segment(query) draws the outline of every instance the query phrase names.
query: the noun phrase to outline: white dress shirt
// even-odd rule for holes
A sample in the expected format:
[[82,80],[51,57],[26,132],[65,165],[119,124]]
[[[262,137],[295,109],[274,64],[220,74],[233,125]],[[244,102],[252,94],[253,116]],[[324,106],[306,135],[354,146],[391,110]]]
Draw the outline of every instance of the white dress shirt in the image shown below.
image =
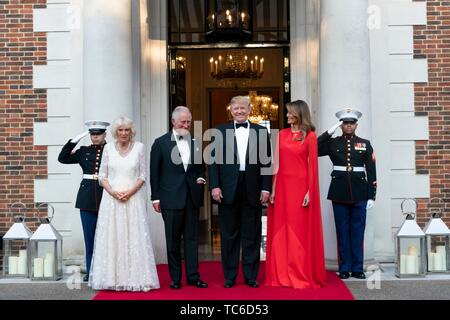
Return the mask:
[[[246,155],[249,139],[250,125],[249,121],[246,121],[247,125],[248,124],[247,128],[241,127],[235,130],[236,141],[238,150],[239,161],[240,165],[240,171],[245,171],[246,165]],[[265,191],[267,190],[262,190],[262,192],[267,193],[271,193],[267,191]],[[236,129],[236,120],[234,123]]]
[[[190,135],[183,136],[183,140],[178,138],[180,137],[177,132],[173,129],[173,134],[176,140],[177,144],[177,146],[180,152],[181,158],[185,171],[187,171],[188,166],[190,162],[191,154],[191,140]],[[197,179],[197,183],[201,182],[202,184],[206,183],[205,179],[201,177]]]
[[[173,128],[173,134],[175,138],[177,145],[185,171],[187,171],[188,166],[190,161],[191,152],[190,147],[190,135],[182,136],[180,136]],[[179,138],[182,137],[182,139]]]
[[[241,127],[235,130],[235,134],[238,152],[239,161],[240,167],[240,171],[245,171],[246,165],[246,156],[248,144],[249,136],[250,124],[246,120],[247,126],[248,124],[247,128]],[[236,122],[234,122],[235,127],[236,129]]]

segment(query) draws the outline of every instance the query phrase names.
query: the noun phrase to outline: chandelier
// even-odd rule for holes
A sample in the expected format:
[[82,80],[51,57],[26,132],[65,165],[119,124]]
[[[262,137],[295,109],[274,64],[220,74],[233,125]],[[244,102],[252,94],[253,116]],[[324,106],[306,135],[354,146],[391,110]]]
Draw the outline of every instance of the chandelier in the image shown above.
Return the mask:
[[264,71],[264,58],[257,56],[251,57],[247,56],[243,50],[231,50],[224,55],[220,55],[216,58],[212,56],[209,61],[211,77],[217,80],[220,80],[228,78],[243,78],[255,80],[262,78]]
[[[256,124],[261,124],[262,122],[273,121],[278,121],[278,110],[279,106],[277,103],[273,103],[272,97],[265,95],[258,95],[256,91],[250,91],[248,95],[251,109],[251,112],[249,116],[249,121]],[[227,109],[228,111],[228,116],[231,121],[232,117],[230,110],[231,108],[230,104]]]
[[271,97],[267,95],[257,95],[257,91],[250,91],[249,94],[250,103],[251,111],[249,119],[252,123],[260,123],[264,121],[271,121],[278,120],[278,104],[274,103],[273,102]]
[[248,0],[208,0],[206,3],[206,10],[207,14],[206,21],[206,38],[210,41],[214,42],[223,41],[247,41],[252,38],[251,21],[250,10],[251,6]]

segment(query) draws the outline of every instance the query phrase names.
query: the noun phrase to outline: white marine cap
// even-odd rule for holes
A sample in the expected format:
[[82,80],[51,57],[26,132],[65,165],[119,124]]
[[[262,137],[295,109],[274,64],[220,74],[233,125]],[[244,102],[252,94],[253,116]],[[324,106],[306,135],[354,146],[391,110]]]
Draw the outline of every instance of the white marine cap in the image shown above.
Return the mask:
[[102,121],[94,120],[88,120],[90,121],[86,121],[85,124],[88,128],[90,133],[94,133],[100,134],[105,132],[110,123]]
[[362,114],[359,110],[350,108],[347,108],[339,111],[335,114],[338,119],[344,121],[351,121],[356,122],[361,118]]

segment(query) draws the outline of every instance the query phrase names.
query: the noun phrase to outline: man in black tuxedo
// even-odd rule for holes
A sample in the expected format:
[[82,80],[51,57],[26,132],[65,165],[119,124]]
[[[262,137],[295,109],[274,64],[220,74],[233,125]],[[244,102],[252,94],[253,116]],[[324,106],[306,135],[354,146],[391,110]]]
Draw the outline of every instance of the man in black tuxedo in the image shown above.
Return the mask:
[[217,136],[213,136],[213,147],[212,158],[209,162],[209,187],[213,199],[219,203],[219,221],[221,233],[221,244],[222,264],[225,280],[224,287],[229,288],[234,286],[238,272],[240,248],[242,242],[242,264],[245,282],[250,287],[258,287],[257,277],[259,269],[261,237],[261,227],[262,205],[268,201],[271,190],[271,175],[268,169],[271,165],[271,152],[269,135],[267,129],[261,126],[253,124],[248,121],[251,110],[248,96],[239,96],[233,98],[230,103],[230,109],[234,122],[219,125],[216,132]]
[[187,284],[201,288],[206,288],[208,284],[200,280],[198,269],[198,239],[199,209],[203,204],[204,186],[206,182],[205,177],[205,168],[202,159],[202,150],[195,140],[191,139],[190,130],[192,118],[190,110],[185,107],[177,107],[172,114],[172,120],[173,130],[155,140],[151,149],[150,178],[153,206],[156,212],[162,212],[165,228],[166,241],[169,271],[172,281],[170,285],[171,289],[181,289],[181,239],[183,235]]

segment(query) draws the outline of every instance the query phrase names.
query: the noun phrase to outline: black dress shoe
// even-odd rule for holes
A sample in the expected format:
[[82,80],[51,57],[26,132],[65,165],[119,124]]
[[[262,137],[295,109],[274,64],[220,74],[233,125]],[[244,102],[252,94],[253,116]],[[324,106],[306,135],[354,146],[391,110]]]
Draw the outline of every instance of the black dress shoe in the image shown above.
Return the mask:
[[191,281],[187,281],[187,284],[191,286],[194,286],[200,288],[207,288],[208,286],[209,285],[205,282],[199,279],[197,280]]
[[172,281],[170,285],[170,288],[173,289],[180,289],[181,287],[181,283],[178,281]]
[[258,282],[255,280],[246,280],[245,283],[248,286],[254,288],[258,288],[259,286]]
[[351,275],[351,277],[359,279],[366,279],[366,277],[364,273],[365,272],[352,272]]
[[83,277],[83,282],[88,282],[89,280],[89,275],[88,274]]
[[234,286],[235,285],[235,281],[233,280],[225,280],[224,287],[226,288],[230,288]]
[[339,272],[339,278],[342,279],[348,279],[350,277],[350,273],[348,272]]

